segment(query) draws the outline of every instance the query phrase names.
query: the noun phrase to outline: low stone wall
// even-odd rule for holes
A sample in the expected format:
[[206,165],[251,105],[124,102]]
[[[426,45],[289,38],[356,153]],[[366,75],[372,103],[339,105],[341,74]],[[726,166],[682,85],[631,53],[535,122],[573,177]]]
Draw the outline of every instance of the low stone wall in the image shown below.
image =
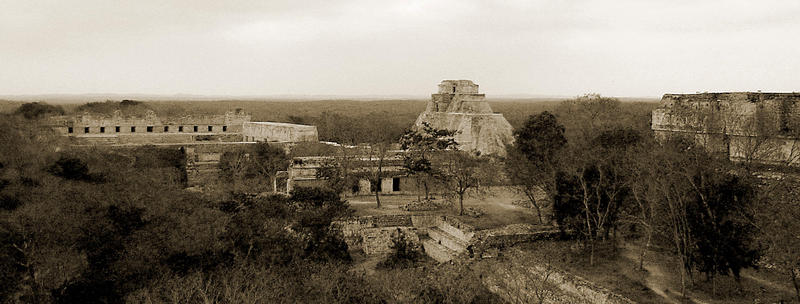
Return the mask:
[[493,267],[489,267],[482,276],[482,280],[489,290],[495,293],[508,302],[521,303],[539,302],[544,303],[593,303],[616,304],[635,304],[632,300],[591,282],[581,277],[548,265],[519,251],[520,250],[511,251],[508,259]]
[[428,229],[436,226],[443,231],[465,242],[469,241],[475,233],[473,227],[454,218],[438,215],[414,215],[404,214],[402,215],[387,215],[354,217],[335,221],[331,224],[333,228],[341,232],[345,241],[351,249],[361,249],[367,254],[378,254],[390,251],[392,240],[391,233],[398,231],[405,233],[412,242],[418,244],[420,235],[427,235]]
[[366,255],[373,255],[390,253],[392,250],[393,240],[398,237],[399,233],[405,235],[405,240],[412,246],[420,247],[420,245],[417,229],[412,227],[383,227],[381,228],[370,228],[362,231],[362,249]]
[[332,222],[332,227],[337,230],[341,231],[345,241],[350,248],[362,248],[366,250],[365,243],[365,233],[373,233],[368,231],[374,230],[374,228],[397,227],[412,227],[412,222],[411,215],[381,215],[379,216],[371,216],[353,217]]
[[437,227],[442,221],[444,216],[436,215],[411,215],[412,227],[422,228]]
[[560,231],[551,227],[534,226],[529,224],[513,224],[502,227],[493,229],[483,230],[476,232],[472,240],[472,247],[474,252],[479,254],[491,248],[507,248],[513,245],[558,237]]
[[443,217],[442,222],[437,226],[442,230],[455,237],[465,242],[470,242],[475,233],[475,228],[472,226],[462,222],[456,218],[448,217]]
[[245,122],[243,125],[242,135],[244,136],[246,141],[284,142],[314,142],[318,141],[317,129],[315,126],[272,122]]

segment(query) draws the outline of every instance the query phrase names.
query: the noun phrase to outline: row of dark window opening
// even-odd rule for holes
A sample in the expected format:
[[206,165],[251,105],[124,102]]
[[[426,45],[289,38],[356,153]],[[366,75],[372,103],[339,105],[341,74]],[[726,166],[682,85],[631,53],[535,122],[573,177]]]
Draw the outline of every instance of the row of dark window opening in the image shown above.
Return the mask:
[[[149,133],[152,133],[154,129],[154,126],[147,126],[145,130]],[[131,134],[136,132],[136,127],[131,125],[130,130]],[[117,133],[121,132],[121,126],[115,126],[115,132]],[[163,132],[169,132],[170,129],[168,125],[163,127]],[[178,126],[178,132],[184,132],[184,126]],[[193,132],[199,132],[199,126],[193,126]],[[68,127],[68,133],[74,133],[74,127]],[[84,127],[84,133],[90,133],[90,127]],[[105,133],[105,127],[99,127],[99,133]],[[213,126],[207,126],[208,132],[213,132]],[[222,126],[222,132],[227,132],[227,126]]]

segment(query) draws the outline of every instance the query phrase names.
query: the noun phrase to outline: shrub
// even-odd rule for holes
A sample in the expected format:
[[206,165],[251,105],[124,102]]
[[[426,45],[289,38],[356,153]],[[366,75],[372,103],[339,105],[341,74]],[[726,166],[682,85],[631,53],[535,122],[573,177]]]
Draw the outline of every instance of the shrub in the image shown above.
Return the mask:
[[63,156],[47,169],[51,174],[70,180],[84,180],[82,181],[90,180],[88,165],[82,159]]
[[15,112],[15,114],[20,115],[27,119],[38,119],[48,115],[56,114],[57,115],[62,115],[65,113],[62,107],[50,105],[46,103],[42,102],[34,102],[32,103],[26,103],[20,106]]
[[398,229],[393,236],[391,248],[392,250],[391,254],[383,261],[378,264],[378,268],[388,269],[412,267],[423,258],[418,246],[409,240],[403,232]]

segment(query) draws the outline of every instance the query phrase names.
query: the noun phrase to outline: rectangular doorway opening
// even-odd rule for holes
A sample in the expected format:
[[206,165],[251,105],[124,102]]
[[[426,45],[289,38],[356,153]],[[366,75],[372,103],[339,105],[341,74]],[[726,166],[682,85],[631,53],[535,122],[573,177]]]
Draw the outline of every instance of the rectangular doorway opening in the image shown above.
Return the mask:
[[400,178],[396,177],[392,179],[392,191],[395,192],[400,191]]

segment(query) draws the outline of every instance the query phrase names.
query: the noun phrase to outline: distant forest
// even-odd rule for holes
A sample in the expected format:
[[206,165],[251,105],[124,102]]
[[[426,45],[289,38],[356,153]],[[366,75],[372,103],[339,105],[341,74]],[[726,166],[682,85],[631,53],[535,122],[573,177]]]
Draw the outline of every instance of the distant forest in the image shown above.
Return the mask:
[[[378,100],[374,101],[348,100],[274,101],[250,101],[225,100],[192,102],[182,101],[150,101],[142,102],[120,101],[96,102],[85,104],[67,104],[55,105],[67,114],[78,114],[84,112],[91,112],[109,114],[118,109],[127,115],[139,115],[150,109],[160,116],[173,116],[223,114],[228,111],[241,109],[252,115],[252,121],[268,121],[306,124],[318,126],[320,140],[351,144],[362,139],[370,139],[377,136],[384,138],[399,139],[404,130],[412,126],[419,114],[425,110],[427,100]],[[503,115],[514,128],[519,128],[529,116],[548,110],[559,117],[558,107],[562,99],[521,99],[493,100],[489,99],[492,110]],[[656,99],[626,99],[624,103],[625,117],[638,119],[631,122],[640,129],[649,129],[649,114],[658,104]],[[16,111],[22,102],[0,101],[0,112],[10,113]],[[569,119],[565,117],[561,121]]]

